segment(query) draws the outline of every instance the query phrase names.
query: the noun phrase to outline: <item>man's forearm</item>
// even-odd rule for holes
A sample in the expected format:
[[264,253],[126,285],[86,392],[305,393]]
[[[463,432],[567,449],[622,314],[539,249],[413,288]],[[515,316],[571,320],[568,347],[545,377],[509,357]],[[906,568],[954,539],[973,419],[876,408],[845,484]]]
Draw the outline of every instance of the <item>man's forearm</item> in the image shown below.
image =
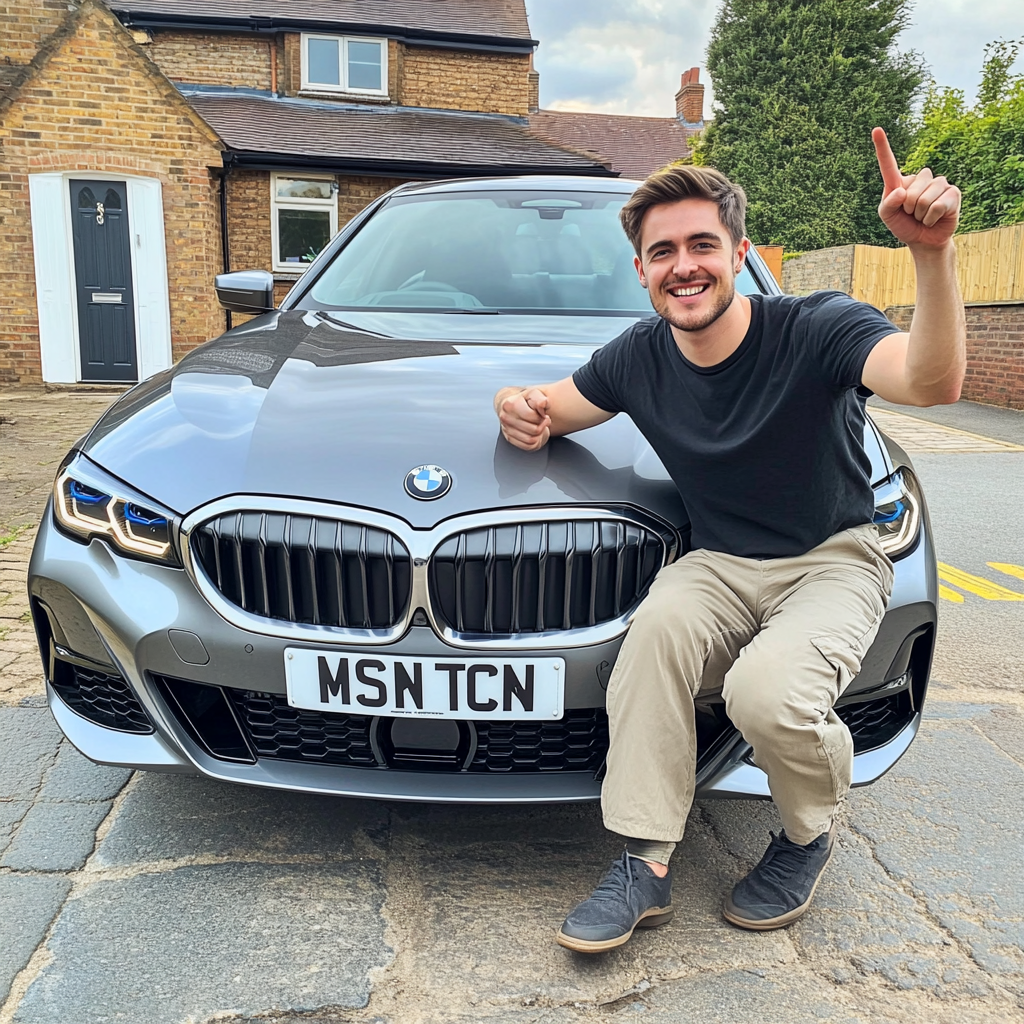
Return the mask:
[[956,275],[956,249],[951,241],[941,249],[911,249],[915,264],[917,281],[915,309],[909,335],[906,365],[907,384],[921,405],[954,403],[959,397],[966,367],[966,328],[964,307]]

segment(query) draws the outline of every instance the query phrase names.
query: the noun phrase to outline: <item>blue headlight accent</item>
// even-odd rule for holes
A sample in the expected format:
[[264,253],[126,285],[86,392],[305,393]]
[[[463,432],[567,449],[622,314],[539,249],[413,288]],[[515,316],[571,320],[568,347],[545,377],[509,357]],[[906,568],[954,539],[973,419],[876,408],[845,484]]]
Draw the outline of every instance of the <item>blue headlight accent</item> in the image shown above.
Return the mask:
[[892,512],[884,513],[877,509],[873,518],[873,522],[877,524],[893,523],[902,516],[906,510],[906,504],[901,500],[898,499],[892,503],[893,507]]
[[126,520],[135,524],[153,527],[167,526],[168,522],[166,518],[150,512],[133,504],[126,502],[124,506],[124,515]]
[[86,485],[81,484],[72,478],[69,481],[71,496],[78,502],[85,504],[98,504],[110,498],[110,496],[86,487]]

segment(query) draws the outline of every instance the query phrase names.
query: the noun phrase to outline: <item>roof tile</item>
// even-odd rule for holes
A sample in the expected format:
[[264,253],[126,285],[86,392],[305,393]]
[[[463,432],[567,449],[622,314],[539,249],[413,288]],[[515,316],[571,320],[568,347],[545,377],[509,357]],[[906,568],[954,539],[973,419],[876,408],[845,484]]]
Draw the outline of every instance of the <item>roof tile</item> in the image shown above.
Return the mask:
[[385,27],[450,35],[468,35],[522,41],[531,39],[524,0],[286,0],[124,0],[110,0],[109,6],[120,15],[167,15],[179,18],[224,19],[272,18],[278,23],[329,22],[377,30]]
[[546,110],[542,110],[529,117],[530,129],[538,136],[576,150],[596,154],[624,177],[642,179],[667,164],[690,155],[690,139],[697,129],[687,129],[675,118],[660,118]]
[[402,167],[436,168],[439,175],[458,174],[460,168],[488,169],[501,173],[545,172],[609,174],[598,160],[534,136],[526,125],[509,118],[403,107],[377,107],[322,103],[241,93],[195,92],[187,95],[188,100],[234,152],[325,159],[353,169],[387,162],[399,174]]

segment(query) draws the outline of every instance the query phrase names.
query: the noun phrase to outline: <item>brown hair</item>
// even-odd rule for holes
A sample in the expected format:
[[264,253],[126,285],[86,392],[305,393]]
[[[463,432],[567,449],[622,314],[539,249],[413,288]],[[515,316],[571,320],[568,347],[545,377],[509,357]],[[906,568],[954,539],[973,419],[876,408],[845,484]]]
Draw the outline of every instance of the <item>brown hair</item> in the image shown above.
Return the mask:
[[620,221],[637,254],[641,255],[641,234],[644,217],[652,207],[692,198],[706,199],[717,204],[721,221],[728,230],[734,244],[738,245],[746,235],[745,227],[746,195],[741,187],[733,183],[720,172],[710,167],[686,165],[672,165],[650,175],[633,194],[620,213]]

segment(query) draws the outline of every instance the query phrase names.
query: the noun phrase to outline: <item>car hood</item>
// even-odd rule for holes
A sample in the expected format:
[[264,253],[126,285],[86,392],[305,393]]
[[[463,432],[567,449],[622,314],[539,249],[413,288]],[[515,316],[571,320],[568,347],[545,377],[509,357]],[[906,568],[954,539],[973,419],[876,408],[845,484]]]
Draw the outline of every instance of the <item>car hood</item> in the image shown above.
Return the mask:
[[[539,453],[522,452],[501,438],[492,405],[493,394],[504,385],[562,379],[587,360],[598,343],[457,341],[384,337],[344,327],[314,313],[288,312],[265,316],[191,352],[174,367],[131,390],[98,421],[82,446],[88,457],[123,481],[181,515],[217,498],[237,494],[288,496],[386,510],[423,529],[467,511],[517,506],[587,502],[637,505],[682,526],[686,521],[680,499],[660,461],[625,416],[567,438],[556,438]],[[410,497],[403,488],[408,471],[421,465],[438,465],[452,474],[453,487],[441,500],[427,502]]]
[[[679,495],[660,461],[629,418],[621,416],[527,454],[501,438],[492,405],[493,394],[504,385],[561,380],[589,359],[593,350],[628,324],[591,322],[589,341],[583,324],[545,317],[553,341],[538,340],[538,325],[492,317],[476,325],[477,341],[468,318],[451,323],[458,340],[385,336],[338,322],[323,314],[296,311],[265,315],[189,353],[175,366],[129,391],[99,420],[81,447],[90,459],[141,492],[182,516],[216,498],[239,494],[285,496],[385,510],[422,529],[464,512],[517,506],[575,503],[628,504],[645,508],[682,528],[687,520]],[[421,465],[439,465],[453,477],[452,489],[436,502],[413,499],[403,488],[408,472]],[[876,481],[888,472],[878,439],[869,424],[864,435]]]

